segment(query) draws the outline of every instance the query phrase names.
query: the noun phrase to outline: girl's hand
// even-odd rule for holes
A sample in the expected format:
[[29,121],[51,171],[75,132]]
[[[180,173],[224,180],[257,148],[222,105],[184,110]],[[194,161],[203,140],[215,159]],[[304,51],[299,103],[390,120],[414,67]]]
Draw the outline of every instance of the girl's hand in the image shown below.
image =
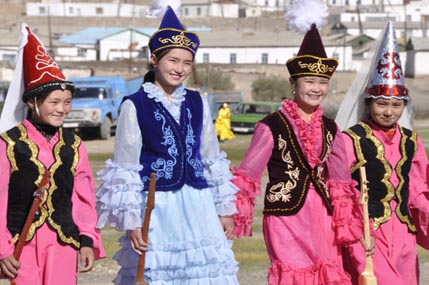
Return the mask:
[[147,251],[148,247],[148,243],[144,242],[142,238],[142,234],[141,229],[140,227],[133,230],[128,231],[128,235],[131,242],[131,245],[134,251],[140,255],[145,251]]
[[93,249],[90,247],[83,247],[79,249],[80,263],[80,272],[87,272],[93,269],[95,258]]
[[10,256],[0,260],[0,273],[9,278],[12,279],[16,277],[18,273],[18,269],[20,268],[20,262],[18,261],[12,255]]
[[234,223],[233,216],[220,216],[219,218],[224,231],[225,235],[228,240],[232,240],[234,237]]

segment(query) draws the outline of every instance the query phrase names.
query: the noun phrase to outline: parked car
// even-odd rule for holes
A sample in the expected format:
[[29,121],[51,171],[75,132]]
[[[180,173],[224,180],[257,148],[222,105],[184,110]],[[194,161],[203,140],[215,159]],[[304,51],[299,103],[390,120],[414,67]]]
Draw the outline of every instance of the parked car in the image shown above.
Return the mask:
[[234,132],[239,133],[253,133],[256,123],[262,119],[267,115],[281,109],[281,103],[277,102],[260,102],[257,101],[253,102],[244,103],[240,104],[233,112],[231,120],[231,128]]
[[217,91],[209,89],[201,91],[207,97],[213,121],[215,121],[218,115],[218,110],[224,103],[228,103],[231,111],[235,109],[242,104],[243,100],[243,96],[244,96],[242,92],[237,92]]

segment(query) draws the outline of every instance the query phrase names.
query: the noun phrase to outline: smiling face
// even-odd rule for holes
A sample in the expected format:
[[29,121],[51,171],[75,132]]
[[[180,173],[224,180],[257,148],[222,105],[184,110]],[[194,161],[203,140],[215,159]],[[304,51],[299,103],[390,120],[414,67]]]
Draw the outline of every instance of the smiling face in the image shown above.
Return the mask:
[[383,129],[388,130],[395,128],[395,124],[400,118],[404,110],[406,104],[403,99],[390,99],[379,98],[375,99],[371,99],[369,103],[369,114],[372,121]]
[[37,123],[49,125],[55,127],[60,127],[63,123],[65,118],[71,110],[72,106],[72,95],[71,91],[67,90],[54,90],[46,98],[35,100],[34,98],[29,100],[27,103],[29,107],[32,111],[32,119]]
[[329,87],[329,79],[320,77],[312,76],[306,76],[295,79],[291,79],[290,81],[294,95],[295,100],[299,108],[308,114],[312,113],[321,103],[328,93]]
[[174,48],[170,50],[159,59],[153,54],[151,57],[153,64],[156,68],[155,84],[164,90],[169,95],[173,93],[175,89],[179,84],[184,82],[190,74],[192,70],[193,56],[191,52],[184,49]]

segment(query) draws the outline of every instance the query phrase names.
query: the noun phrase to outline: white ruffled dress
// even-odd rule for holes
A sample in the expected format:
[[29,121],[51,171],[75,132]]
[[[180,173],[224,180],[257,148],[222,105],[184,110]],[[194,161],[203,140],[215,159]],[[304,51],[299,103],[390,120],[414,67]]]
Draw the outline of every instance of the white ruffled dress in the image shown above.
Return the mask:
[[[200,151],[209,188],[203,189],[196,189],[188,185],[174,191],[157,191],[155,197],[155,206],[151,217],[149,235],[150,246],[146,254],[145,279],[152,285],[220,285],[239,284],[236,275],[238,271],[238,263],[235,259],[232,249],[232,241],[226,239],[218,216],[232,215],[237,212],[234,202],[238,188],[230,182],[232,175],[229,169],[230,163],[226,158],[226,154],[220,150],[210,113],[207,101],[202,95],[204,116]],[[109,224],[119,231],[132,230],[142,226],[148,192],[142,191],[143,185],[138,171],[142,168],[139,162],[142,140],[141,132],[137,120],[136,109],[130,100],[126,100],[122,105],[116,133],[114,159],[106,161],[106,167],[98,173],[102,183],[98,191],[99,228]],[[136,271],[139,255],[133,251],[127,233],[120,240],[121,248],[114,256],[121,268],[113,283],[117,284],[135,284]],[[161,103],[179,123],[181,106],[187,93],[183,85],[178,86],[172,96],[173,100],[169,101],[160,88],[151,83],[145,83],[142,87],[149,94],[149,98]]]

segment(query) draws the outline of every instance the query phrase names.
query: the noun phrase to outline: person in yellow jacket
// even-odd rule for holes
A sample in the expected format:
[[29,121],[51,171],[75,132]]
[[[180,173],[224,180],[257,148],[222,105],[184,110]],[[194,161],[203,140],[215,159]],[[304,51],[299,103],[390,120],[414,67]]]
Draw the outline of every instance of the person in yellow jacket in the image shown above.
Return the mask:
[[223,141],[235,138],[234,134],[231,130],[231,114],[229,106],[227,103],[223,103],[223,104],[220,109],[219,109],[217,118],[215,122],[215,125],[216,133],[220,141]]

